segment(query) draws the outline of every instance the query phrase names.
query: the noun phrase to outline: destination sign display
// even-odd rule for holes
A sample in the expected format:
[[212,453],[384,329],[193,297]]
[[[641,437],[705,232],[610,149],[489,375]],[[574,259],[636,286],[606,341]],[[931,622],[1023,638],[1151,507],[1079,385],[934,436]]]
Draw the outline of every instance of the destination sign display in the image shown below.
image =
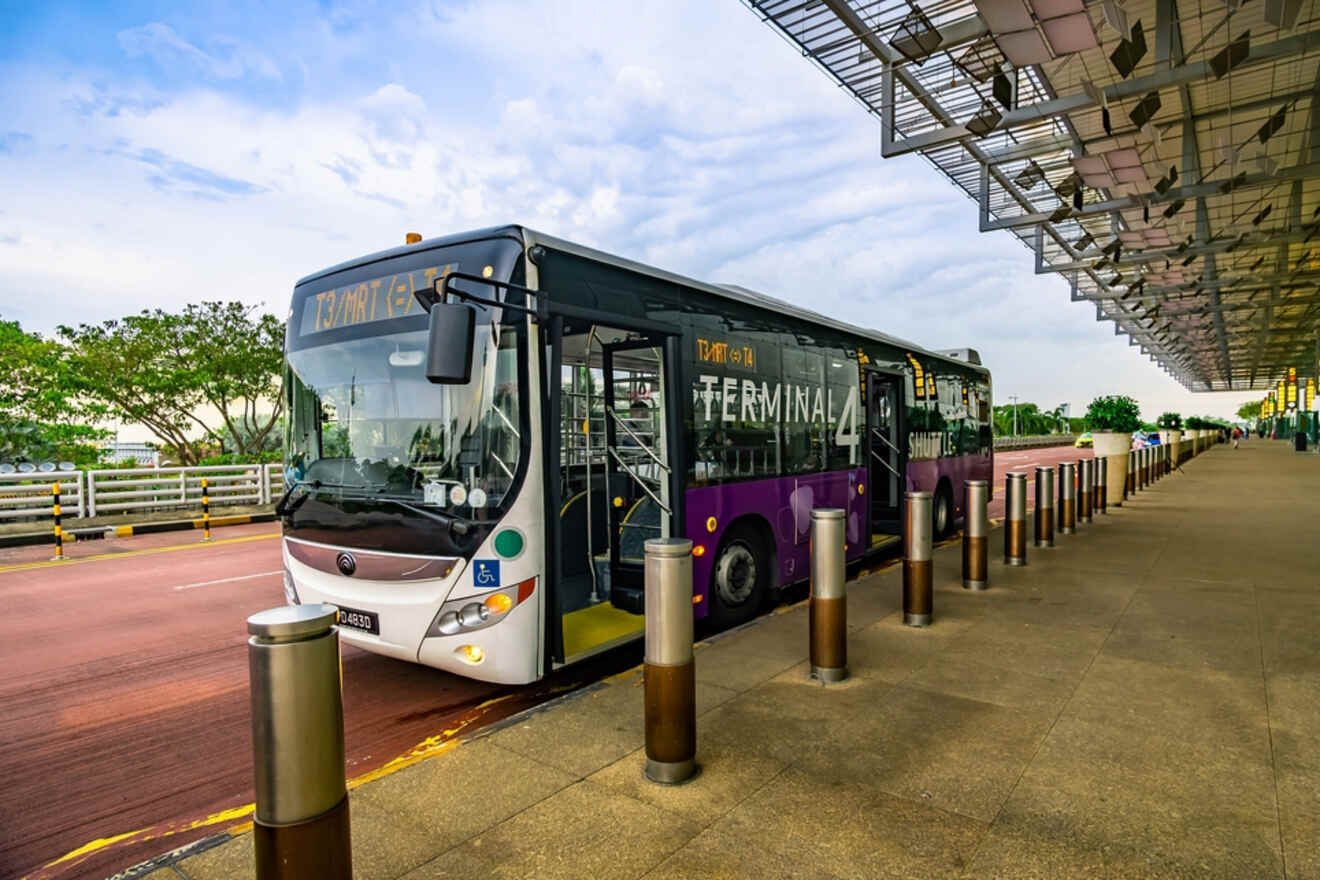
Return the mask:
[[329,289],[308,297],[303,307],[299,337],[337,329],[420,314],[424,311],[413,294],[419,289],[432,290],[435,280],[459,269],[456,262],[373,278],[351,285]]

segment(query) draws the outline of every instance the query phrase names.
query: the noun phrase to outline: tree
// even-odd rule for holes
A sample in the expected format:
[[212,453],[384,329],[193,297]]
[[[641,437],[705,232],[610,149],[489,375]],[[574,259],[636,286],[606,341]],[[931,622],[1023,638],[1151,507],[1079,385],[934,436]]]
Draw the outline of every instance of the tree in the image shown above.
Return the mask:
[[1262,401],[1257,401],[1245,403],[1236,410],[1237,417],[1248,422],[1253,422],[1259,420],[1262,406]]
[[62,350],[57,343],[23,331],[18,322],[0,321],[0,375],[6,378],[0,386],[0,459],[26,461],[71,460],[78,464],[94,463],[99,457],[99,444],[109,433],[93,425],[102,413],[99,408],[79,400],[69,383]]
[[[242,455],[260,448],[279,421],[284,403],[278,388],[284,325],[276,318],[239,303],[205,302],[186,306],[181,313],[173,314],[157,309],[96,325],[62,326],[58,330],[67,350],[64,358],[72,385],[83,398],[97,402],[118,420],[142,423],[177,454],[183,464],[196,464],[201,450],[188,436],[200,429],[204,438],[218,441],[225,428]],[[208,405],[218,412],[214,415],[206,411]]]
[[1182,422],[1180,414],[1172,412],[1165,412],[1159,418],[1157,423],[1160,428],[1167,430],[1177,430],[1181,428]]

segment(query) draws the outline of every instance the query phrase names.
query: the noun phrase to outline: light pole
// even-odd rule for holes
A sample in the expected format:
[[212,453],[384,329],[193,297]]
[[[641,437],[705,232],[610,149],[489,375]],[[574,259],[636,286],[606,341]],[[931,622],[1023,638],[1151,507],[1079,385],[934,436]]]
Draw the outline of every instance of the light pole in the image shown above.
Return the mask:
[[1009,399],[1013,402],[1013,436],[1018,436],[1017,406],[1018,396],[1014,395],[1009,395]]

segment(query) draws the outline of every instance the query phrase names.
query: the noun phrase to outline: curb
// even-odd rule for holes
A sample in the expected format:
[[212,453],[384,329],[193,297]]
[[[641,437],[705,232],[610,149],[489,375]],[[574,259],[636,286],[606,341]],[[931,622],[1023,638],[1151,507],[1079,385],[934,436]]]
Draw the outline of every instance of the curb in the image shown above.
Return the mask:
[[[126,525],[64,530],[65,542],[127,537],[171,531],[201,529],[205,527],[202,518],[193,519]],[[277,518],[274,512],[245,515],[212,516],[210,522],[211,528],[255,523],[274,522]],[[45,544],[54,544],[52,532],[42,532],[5,536],[0,536],[0,548]]]

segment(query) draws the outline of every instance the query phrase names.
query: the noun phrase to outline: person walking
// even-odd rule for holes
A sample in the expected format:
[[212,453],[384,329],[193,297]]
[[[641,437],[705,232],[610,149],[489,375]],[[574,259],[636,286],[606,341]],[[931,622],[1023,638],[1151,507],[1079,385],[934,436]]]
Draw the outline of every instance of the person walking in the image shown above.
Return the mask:
[[1235,426],[1232,431],[1232,441],[1234,450],[1239,448],[1239,442],[1242,435],[1242,432],[1240,428]]

